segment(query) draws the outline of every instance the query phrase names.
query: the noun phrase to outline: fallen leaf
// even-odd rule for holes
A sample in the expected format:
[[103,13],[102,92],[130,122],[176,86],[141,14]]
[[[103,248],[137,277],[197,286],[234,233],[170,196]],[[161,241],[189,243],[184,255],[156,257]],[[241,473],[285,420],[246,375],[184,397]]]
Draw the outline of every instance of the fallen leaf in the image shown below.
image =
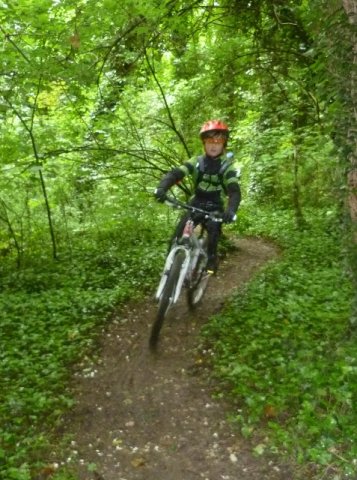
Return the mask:
[[277,416],[277,412],[276,408],[272,405],[269,404],[264,407],[264,417],[268,419],[274,418]]
[[132,459],[131,463],[133,467],[138,468],[144,466],[146,462],[144,458],[140,457],[139,457]]

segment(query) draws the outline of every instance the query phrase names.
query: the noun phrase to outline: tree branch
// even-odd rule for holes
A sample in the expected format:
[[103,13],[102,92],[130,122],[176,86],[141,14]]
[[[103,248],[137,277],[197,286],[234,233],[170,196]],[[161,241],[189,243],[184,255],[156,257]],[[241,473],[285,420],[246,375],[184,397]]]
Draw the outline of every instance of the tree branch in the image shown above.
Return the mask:
[[189,158],[190,156],[191,158],[191,154],[183,136],[179,130],[177,128],[174,120],[171,113],[170,108],[166,99],[166,97],[162,87],[159,81],[155,72],[154,68],[149,59],[146,50],[145,53],[145,57],[151,73],[155,81],[155,82],[159,89],[163,100],[170,123],[171,128],[175,133],[178,137],[182,144]]
[[0,25],[0,29],[2,33],[3,33],[6,40],[8,40],[18,53],[30,64],[31,64],[31,62],[29,58],[26,55],[16,44],[11,38],[10,34],[7,33]]

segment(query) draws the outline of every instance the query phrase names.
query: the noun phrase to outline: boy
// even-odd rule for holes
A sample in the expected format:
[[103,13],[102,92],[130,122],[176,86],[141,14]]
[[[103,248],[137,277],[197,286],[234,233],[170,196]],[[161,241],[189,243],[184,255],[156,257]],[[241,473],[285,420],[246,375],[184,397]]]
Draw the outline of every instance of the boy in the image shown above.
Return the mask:
[[[209,211],[221,212],[224,223],[230,223],[235,220],[241,197],[240,187],[238,181],[238,173],[226,153],[226,148],[229,136],[228,126],[220,120],[210,120],[204,123],[200,131],[200,137],[203,143],[204,155],[192,159],[168,172],[160,182],[155,192],[156,199],[160,202],[164,202],[166,198],[166,192],[174,185],[178,183],[187,175],[192,175],[194,182],[194,194],[189,203],[193,206]],[[207,247],[208,255],[207,272],[216,273],[218,267],[217,250],[218,243],[221,233],[221,223],[207,221],[206,226],[208,234],[208,243]],[[189,214],[185,214],[179,222],[175,231],[175,237],[180,236]],[[229,200],[225,206],[225,195]]]

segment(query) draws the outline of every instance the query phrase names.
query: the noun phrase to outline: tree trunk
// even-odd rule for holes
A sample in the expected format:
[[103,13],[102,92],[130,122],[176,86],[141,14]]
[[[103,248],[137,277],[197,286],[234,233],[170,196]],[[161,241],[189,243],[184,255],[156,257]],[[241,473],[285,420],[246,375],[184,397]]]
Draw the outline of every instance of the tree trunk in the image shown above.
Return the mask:
[[[352,59],[350,69],[350,122],[347,134],[347,140],[350,147],[349,159],[350,163],[350,168],[348,176],[348,202],[351,218],[356,229],[357,221],[357,36],[356,32],[357,22],[357,0],[342,0],[343,6],[351,26],[351,32],[350,37],[352,53]],[[355,240],[357,243],[357,232],[355,232]]]
[[292,155],[293,169],[294,180],[293,187],[293,203],[297,228],[302,231],[306,226],[306,222],[303,215],[301,204],[300,186],[299,177],[299,156],[298,147],[295,143],[294,150]]
[[12,240],[16,250],[17,254],[16,265],[17,263],[17,268],[20,268],[21,264],[22,254],[22,249],[19,242],[18,241],[17,236],[12,224],[9,216],[7,207],[4,201],[2,200],[1,199],[1,204],[3,212],[4,212],[2,217],[1,215],[0,218],[7,226],[11,241]]
[[53,257],[56,261],[57,259],[57,247],[55,235],[52,218],[52,214],[50,206],[45,182],[43,174],[41,169],[40,168],[39,173],[40,181],[45,203],[46,210],[48,221],[52,245],[52,251]]

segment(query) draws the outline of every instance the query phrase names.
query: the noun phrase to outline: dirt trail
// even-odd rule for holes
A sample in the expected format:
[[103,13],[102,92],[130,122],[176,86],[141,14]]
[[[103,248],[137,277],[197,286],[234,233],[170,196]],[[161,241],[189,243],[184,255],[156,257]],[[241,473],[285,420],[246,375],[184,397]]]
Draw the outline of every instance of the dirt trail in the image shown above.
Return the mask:
[[200,360],[195,349],[200,328],[212,315],[220,310],[225,298],[247,281],[259,267],[276,254],[274,247],[258,239],[239,239],[237,243],[238,249],[229,255],[229,261],[221,262],[219,274],[211,281],[203,303],[195,315],[189,313],[184,301],[173,308],[163,328],[158,352],[154,355],[148,349],[147,343],[151,324],[155,316],[156,306],[152,299],[140,304],[129,306],[115,318],[103,336],[99,361],[90,371],[86,370],[76,377],[76,393],[77,403],[70,417],[65,420],[64,433],[72,435],[72,463],[75,467],[80,480],[267,480],[286,480],[292,478],[286,468],[275,465],[272,461],[258,459],[250,453],[249,444],[225,421],[230,407],[221,400],[213,400],[212,395],[214,386],[203,368],[199,368]]

